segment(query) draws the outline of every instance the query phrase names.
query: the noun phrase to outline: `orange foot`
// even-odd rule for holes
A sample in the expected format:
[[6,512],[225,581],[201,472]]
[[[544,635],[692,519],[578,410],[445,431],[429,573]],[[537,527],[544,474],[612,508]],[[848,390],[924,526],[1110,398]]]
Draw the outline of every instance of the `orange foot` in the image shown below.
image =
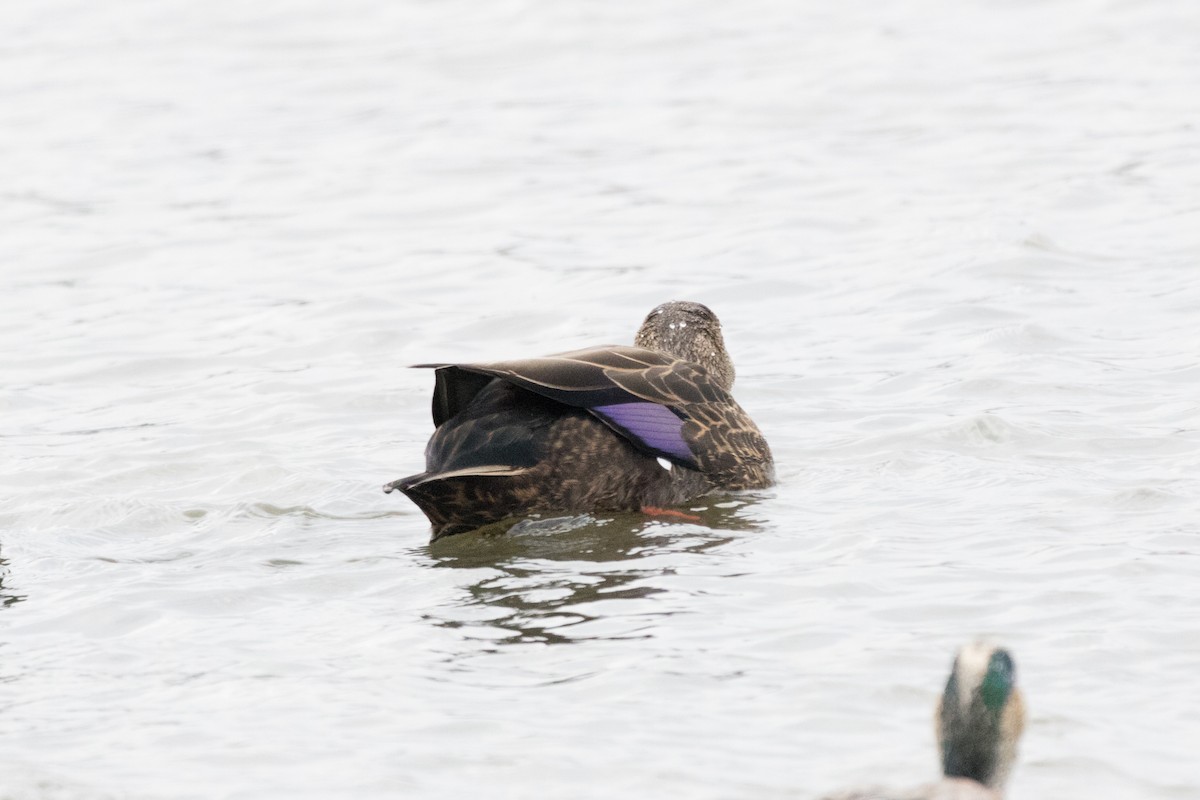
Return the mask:
[[698,523],[702,521],[700,516],[673,509],[667,509],[649,506],[643,506],[640,511],[648,516],[667,517]]

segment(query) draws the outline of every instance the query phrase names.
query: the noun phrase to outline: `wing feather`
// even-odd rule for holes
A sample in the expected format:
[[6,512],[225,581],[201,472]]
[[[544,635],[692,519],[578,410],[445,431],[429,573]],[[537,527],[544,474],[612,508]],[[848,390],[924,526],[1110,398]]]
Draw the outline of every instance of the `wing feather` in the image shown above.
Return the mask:
[[702,366],[653,350],[627,346],[601,346],[535,358],[481,363],[417,365],[437,369],[438,383],[434,406],[435,425],[439,425],[467,405],[488,381],[479,378],[497,378],[567,406],[586,409],[641,450],[710,475],[722,488],[757,488],[773,482],[770,451],[757,427],[726,390],[719,386]]

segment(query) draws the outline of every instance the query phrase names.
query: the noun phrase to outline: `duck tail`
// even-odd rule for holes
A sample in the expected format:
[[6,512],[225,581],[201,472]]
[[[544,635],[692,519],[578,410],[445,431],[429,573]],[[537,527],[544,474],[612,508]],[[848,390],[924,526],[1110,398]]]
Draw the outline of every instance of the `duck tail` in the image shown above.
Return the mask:
[[487,478],[516,476],[525,473],[528,469],[502,465],[492,465],[437,473],[421,473],[405,477],[384,485],[383,489],[386,494],[398,489],[417,505],[429,520],[433,530],[433,540],[451,534],[472,530],[511,515],[503,503],[496,503],[491,494],[500,488]]
[[382,489],[385,494],[389,494],[398,489],[407,494],[407,490],[412,486],[418,484],[430,476],[426,473],[421,473],[397,479],[382,486]]

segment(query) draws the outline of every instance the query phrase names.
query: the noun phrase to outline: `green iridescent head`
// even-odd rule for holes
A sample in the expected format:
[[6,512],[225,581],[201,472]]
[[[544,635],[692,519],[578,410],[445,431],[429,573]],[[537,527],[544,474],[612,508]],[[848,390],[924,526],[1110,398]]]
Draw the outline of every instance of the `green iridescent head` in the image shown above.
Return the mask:
[[980,684],[979,690],[980,696],[985,706],[994,713],[999,713],[1006,702],[1014,686],[1015,678],[1015,666],[1011,656],[1006,650],[997,648],[992,653],[988,663],[987,670]]
[[981,642],[972,642],[959,650],[939,706],[937,719],[943,771],[946,776],[972,779],[991,788],[997,788],[1003,784],[1015,759],[1016,743],[1023,728],[1023,703],[1015,683],[1015,664],[1010,654],[1002,648]]

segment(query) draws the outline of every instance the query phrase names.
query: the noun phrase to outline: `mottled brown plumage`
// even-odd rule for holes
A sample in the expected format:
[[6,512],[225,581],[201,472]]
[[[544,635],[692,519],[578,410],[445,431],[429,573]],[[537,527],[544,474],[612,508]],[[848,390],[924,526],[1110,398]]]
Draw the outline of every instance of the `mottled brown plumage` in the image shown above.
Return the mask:
[[734,374],[715,315],[701,304],[667,303],[651,312],[637,334],[638,346],[603,346],[543,357],[500,362],[421,365],[437,369],[432,409],[436,429],[426,449],[426,471],[385,485],[385,491],[399,488],[421,508],[432,523],[434,539],[510,518],[537,514],[639,509],[677,505],[712,491],[765,488],[774,482],[771,452],[757,427],[730,395]]

